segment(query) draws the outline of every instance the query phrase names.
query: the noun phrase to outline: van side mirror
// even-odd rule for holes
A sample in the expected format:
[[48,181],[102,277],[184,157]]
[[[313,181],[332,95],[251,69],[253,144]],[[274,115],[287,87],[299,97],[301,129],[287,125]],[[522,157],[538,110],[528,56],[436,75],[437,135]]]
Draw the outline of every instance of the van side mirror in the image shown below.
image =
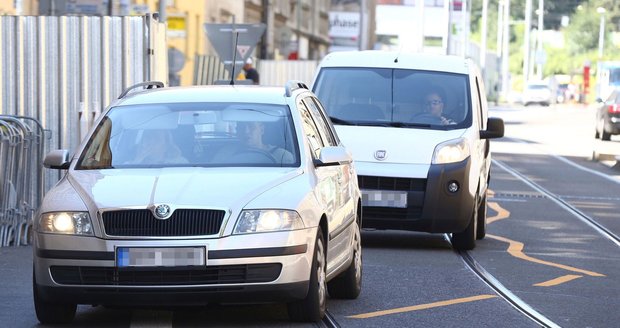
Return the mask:
[[497,118],[489,117],[487,121],[487,130],[480,130],[480,138],[485,139],[500,138],[504,136],[504,123],[501,118]]
[[603,102],[602,98],[598,97],[597,97],[595,101],[597,102],[595,103],[602,103]]

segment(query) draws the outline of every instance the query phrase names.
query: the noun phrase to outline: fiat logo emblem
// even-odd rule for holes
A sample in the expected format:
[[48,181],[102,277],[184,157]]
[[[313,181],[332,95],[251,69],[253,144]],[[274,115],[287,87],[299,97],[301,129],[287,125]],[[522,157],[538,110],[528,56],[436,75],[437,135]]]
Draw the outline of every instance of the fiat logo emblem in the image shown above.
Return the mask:
[[377,160],[382,161],[386,159],[387,157],[387,151],[385,150],[377,150],[376,152],[375,150],[374,156]]
[[170,206],[169,206],[165,204],[162,204],[155,207],[155,212],[154,210],[155,216],[159,219],[166,219],[170,214]]

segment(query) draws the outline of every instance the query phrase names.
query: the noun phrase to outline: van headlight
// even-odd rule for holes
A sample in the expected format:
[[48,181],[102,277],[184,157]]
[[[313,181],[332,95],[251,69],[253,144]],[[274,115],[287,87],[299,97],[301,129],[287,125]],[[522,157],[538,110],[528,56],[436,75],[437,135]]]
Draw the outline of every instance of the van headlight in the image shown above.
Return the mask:
[[46,233],[70,234],[93,236],[93,227],[88,212],[52,212],[42,214],[39,226],[39,231]]
[[296,211],[284,210],[273,210],[245,210],[241,212],[237,221],[233,234],[241,234],[261,232],[283,231],[300,229],[304,228],[304,224],[300,216]]
[[466,139],[462,138],[458,138],[460,139],[455,139],[444,142],[436,146],[434,152],[432,159],[432,164],[443,164],[460,162],[470,156],[470,149]]

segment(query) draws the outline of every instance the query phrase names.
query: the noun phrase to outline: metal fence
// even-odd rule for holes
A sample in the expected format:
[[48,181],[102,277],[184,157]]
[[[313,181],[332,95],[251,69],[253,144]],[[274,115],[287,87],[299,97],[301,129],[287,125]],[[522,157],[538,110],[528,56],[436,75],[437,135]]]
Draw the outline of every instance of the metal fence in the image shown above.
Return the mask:
[[[302,81],[309,85],[311,84],[318,65],[318,61],[306,60],[260,60],[256,62],[256,68],[260,75],[260,85],[283,86],[288,81],[293,79]],[[207,55],[196,55],[194,71],[194,85],[210,85],[215,83],[213,81],[230,79],[230,73],[224,69],[224,65],[217,56]]]
[[0,115],[0,246],[19,245],[28,243],[30,239],[29,229],[32,223],[32,218],[43,197],[43,173],[41,166],[44,153],[46,133],[41,124],[36,120],[28,117]]
[[[73,152],[79,145],[99,114],[128,86],[148,80],[159,80],[167,84],[168,68],[165,24],[159,22],[154,15],[139,16],[103,16],[0,16],[0,115],[20,116],[23,122],[27,116],[40,123],[42,129],[49,130],[44,152],[53,149],[68,149]],[[33,187],[16,180],[5,180],[5,186],[0,191],[0,200],[13,202],[15,192]],[[27,163],[34,163],[32,159],[19,163],[14,161],[22,157],[8,156],[2,158],[0,167],[17,167],[18,171],[26,170]],[[42,184],[43,190],[48,190],[60,177],[61,172],[54,170],[46,170]],[[36,207],[37,202],[28,204]],[[0,170],[0,174],[5,175],[4,170]]]

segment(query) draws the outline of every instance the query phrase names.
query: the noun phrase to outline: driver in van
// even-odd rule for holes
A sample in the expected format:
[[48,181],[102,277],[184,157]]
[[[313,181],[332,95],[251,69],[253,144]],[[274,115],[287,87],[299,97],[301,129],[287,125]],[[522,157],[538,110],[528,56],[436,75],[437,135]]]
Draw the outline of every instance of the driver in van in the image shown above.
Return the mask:
[[455,124],[457,123],[450,119],[443,116],[444,102],[445,97],[443,92],[440,88],[434,87],[429,90],[426,95],[424,99],[424,113],[429,114],[439,119],[442,125]]

